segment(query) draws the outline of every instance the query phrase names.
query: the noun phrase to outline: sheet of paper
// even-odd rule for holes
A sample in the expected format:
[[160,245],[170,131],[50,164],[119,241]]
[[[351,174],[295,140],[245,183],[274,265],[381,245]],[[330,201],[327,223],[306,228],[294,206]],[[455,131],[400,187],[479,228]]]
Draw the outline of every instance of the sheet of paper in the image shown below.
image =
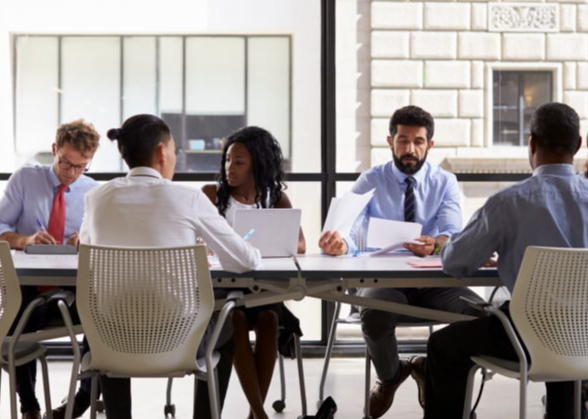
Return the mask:
[[414,268],[442,268],[442,263],[440,259],[441,258],[433,258],[435,259],[427,260],[427,259],[420,261],[408,261],[407,264]]
[[323,228],[323,232],[328,231],[338,231],[343,237],[348,236],[351,229],[357,218],[370,201],[376,189],[373,189],[361,195],[349,192],[340,198],[333,198],[330,205],[328,214]]
[[418,223],[413,223],[396,221],[372,217],[369,222],[367,238],[367,247],[372,248],[381,249],[371,254],[375,255],[383,254],[401,248],[406,243],[414,243],[419,244],[416,239],[421,236],[422,229],[422,225]]
[[221,267],[220,261],[216,255],[208,255],[208,261],[210,270],[211,269],[220,269]]

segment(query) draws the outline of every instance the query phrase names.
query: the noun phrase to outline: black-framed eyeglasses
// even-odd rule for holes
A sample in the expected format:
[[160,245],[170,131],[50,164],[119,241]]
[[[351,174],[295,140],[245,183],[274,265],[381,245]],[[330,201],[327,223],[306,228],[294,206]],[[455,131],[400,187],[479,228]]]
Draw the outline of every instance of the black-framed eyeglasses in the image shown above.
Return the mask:
[[65,159],[61,157],[57,156],[58,161],[58,165],[61,169],[65,171],[70,171],[72,168],[76,174],[80,174],[88,172],[90,168],[91,163],[91,159],[88,163],[80,165],[75,165],[71,163]]

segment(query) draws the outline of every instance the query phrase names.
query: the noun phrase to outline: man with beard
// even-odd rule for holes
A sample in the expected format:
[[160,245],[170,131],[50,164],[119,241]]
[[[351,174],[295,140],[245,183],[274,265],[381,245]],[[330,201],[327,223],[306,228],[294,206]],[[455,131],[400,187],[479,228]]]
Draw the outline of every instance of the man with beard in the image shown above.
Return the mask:
[[[331,255],[354,254],[366,236],[370,217],[409,222],[417,222],[423,225],[423,234],[418,240],[420,244],[405,243],[405,248],[422,257],[436,253],[440,250],[451,235],[460,231],[462,224],[459,187],[455,176],[426,161],[428,151],[433,147],[434,121],[429,113],[416,106],[407,106],[396,111],[391,118],[387,140],[392,152],[393,161],[373,168],[362,174],[352,188],[352,193],[363,194],[375,188],[374,196],[353,226],[350,237],[343,237],[336,231],[324,232],[318,244],[324,252]],[[412,371],[411,363],[399,359],[395,332],[396,324],[420,320],[367,308],[361,308],[362,331],[379,379],[370,394],[369,411],[371,417],[378,418],[385,414],[392,405],[395,392]],[[483,301],[468,288],[363,288],[358,290],[358,296],[470,315],[479,314],[459,297],[465,296],[476,301]],[[419,387],[419,402],[423,405],[421,380],[416,380]]]

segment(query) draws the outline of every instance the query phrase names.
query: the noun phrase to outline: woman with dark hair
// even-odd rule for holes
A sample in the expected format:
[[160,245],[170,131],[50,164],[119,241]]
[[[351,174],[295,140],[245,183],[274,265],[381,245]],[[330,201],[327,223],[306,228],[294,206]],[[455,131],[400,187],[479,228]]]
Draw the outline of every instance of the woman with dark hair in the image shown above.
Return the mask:
[[[223,151],[218,184],[204,186],[203,191],[217,207],[219,212],[232,226],[236,209],[245,208],[292,208],[291,202],[285,193],[283,163],[282,153],[278,142],[268,131],[257,127],[246,127],[234,133],[227,138]],[[301,334],[298,321],[282,303],[267,306],[237,310],[233,312],[234,339],[236,343],[234,365],[251,408],[249,419],[267,419],[268,416],[263,407],[272,377],[277,354],[278,328],[279,324],[293,333]],[[298,253],[304,253],[306,249],[304,236],[301,229],[298,246]],[[252,350],[249,339],[249,330],[254,330],[256,334],[255,351]]]
[[[107,135],[113,141],[117,141],[119,151],[131,170],[126,177],[118,178],[96,188],[86,195],[86,211],[80,234],[80,243],[113,246],[146,247],[173,247],[197,244],[200,237],[205,240],[209,248],[217,254],[223,269],[233,272],[243,272],[255,269],[261,260],[260,253],[233,231],[209,200],[200,190],[172,182],[176,161],[175,144],[169,128],[162,119],[152,115],[136,115],[126,120],[122,127],[109,130]],[[100,377],[108,419],[131,419],[131,400],[130,379]],[[233,343],[230,334],[223,331],[217,345],[221,357],[218,366],[221,406],[227,389],[232,365]],[[194,416],[200,418],[210,418],[207,386],[198,384]]]

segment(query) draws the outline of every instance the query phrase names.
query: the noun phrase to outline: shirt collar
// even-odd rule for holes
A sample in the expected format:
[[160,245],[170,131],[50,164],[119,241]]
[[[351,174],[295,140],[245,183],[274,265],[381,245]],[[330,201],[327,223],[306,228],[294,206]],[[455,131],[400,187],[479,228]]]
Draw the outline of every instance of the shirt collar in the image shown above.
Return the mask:
[[[419,184],[424,181],[425,177],[430,165],[428,161],[425,162],[419,171],[411,176],[415,179],[415,187],[418,187]],[[404,185],[406,178],[410,176],[402,173],[397,167],[393,160],[388,164],[390,164],[392,173],[394,177],[395,177],[399,184]]]
[[544,175],[572,176],[576,175],[573,165],[569,164],[545,164],[536,168],[533,173],[533,176]]
[[[61,186],[61,182],[57,177],[55,173],[53,165],[49,165],[51,166],[46,166],[48,175],[49,181],[51,185],[54,190]],[[74,186],[78,179],[74,182],[65,189],[66,192],[69,192],[73,186]]]
[[143,166],[141,167],[136,167],[130,170],[128,174],[127,173],[127,177],[150,177],[159,179],[163,179],[162,175],[156,170],[150,167]]

